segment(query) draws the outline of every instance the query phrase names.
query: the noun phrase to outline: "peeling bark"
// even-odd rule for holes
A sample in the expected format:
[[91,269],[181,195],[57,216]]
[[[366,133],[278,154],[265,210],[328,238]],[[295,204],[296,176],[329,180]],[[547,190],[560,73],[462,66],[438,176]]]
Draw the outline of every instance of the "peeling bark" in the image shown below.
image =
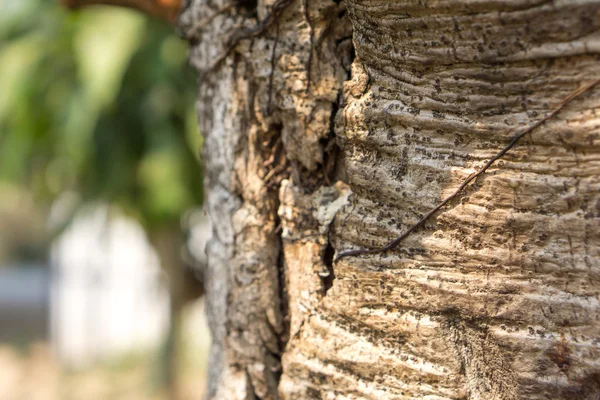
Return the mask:
[[589,91],[525,138],[461,195],[391,252],[332,260],[343,250],[382,247],[421,218],[510,141],[516,131],[540,119],[576,87],[600,77],[600,1],[590,0],[552,1],[526,0],[400,1],[346,0],[342,3],[320,0],[227,3],[193,0],[180,19],[180,29],[191,34],[191,62],[200,73],[198,111],[203,134],[209,211],[214,228],[206,274],[207,307],[214,341],[211,356],[210,399],[416,399],[596,399],[600,393],[600,308],[598,298],[600,255],[600,88]]
[[[259,3],[255,10],[249,2],[230,8],[225,4],[192,3],[180,19],[182,32],[195,32],[197,44],[192,48],[191,61],[201,73],[198,105],[201,127],[206,139],[205,153],[209,211],[215,227],[213,238],[208,247],[209,264],[206,276],[208,309],[214,340],[211,362],[211,386],[209,396],[226,399],[247,398],[276,399],[282,370],[281,358],[289,333],[290,316],[287,310],[287,259],[282,242],[283,223],[278,215],[281,188],[286,182],[308,193],[317,190],[335,176],[335,159],[331,159],[335,142],[332,124],[343,82],[349,75],[351,26],[342,5],[327,1],[291,2],[285,7],[280,3]],[[241,32],[248,32],[248,40],[239,40]],[[274,9],[279,13],[276,19],[268,17]],[[230,50],[231,43],[239,43],[236,48]]]

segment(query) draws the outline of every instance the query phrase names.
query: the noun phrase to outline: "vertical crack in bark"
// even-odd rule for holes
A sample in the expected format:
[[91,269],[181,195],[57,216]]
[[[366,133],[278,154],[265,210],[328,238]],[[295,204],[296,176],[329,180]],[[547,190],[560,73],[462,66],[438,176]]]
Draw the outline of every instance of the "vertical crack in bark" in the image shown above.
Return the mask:
[[271,58],[271,72],[269,76],[268,89],[268,94],[266,114],[270,116],[272,113],[272,106],[273,84],[273,79],[275,75],[276,59],[276,55],[277,47],[279,40],[279,23],[275,22],[275,38],[272,51]]
[[[347,177],[336,135],[336,126],[337,116],[339,112],[343,112],[343,91],[340,87],[336,99],[336,101],[332,103],[329,124],[329,133],[323,140],[324,153],[323,172],[323,181],[321,185],[331,186],[335,181],[341,181],[347,184]],[[330,234],[328,231],[327,236],[327,243],[322,255],[322,260],[327,269],[319,274],[321,278],[323,286],[322,295],[326,296],[335,279],[334,262],[335,250],[330,239]],[[345,70],[345,75],[347,81],[351,78],[350,66],[353,61],[355,56],[354,47],[350,38],[344,38],[336,41],[336,49],[342,62],[342,66]],[[345,15],[345,10],[336,16],[342,19]]]
[[[265,134],[266,138],[261,141],[263,146],[259,151],[261,155],[262,165],[266,172],[262,179],[268,196],[273,204],[274,231],[273,233],[275,245],[278,250],[276,262],[276,279],[278,302],[279,308],[273,311],[279,313],[280,324],[276,327],[272,326],[272,335],[277,338],[277,351],[270,350],[268,344],[263,342],[262,346],[268,353],[265,358],[271,357],[274,365],[270,366],[270,362],[265,362],[265,368],[271,368],[270,373],[265,374],[266,379],[271,381],[268,385],[271,389],[266,398],[271,399],[279,399],[278,388],[282,373],[281,358],[289,336],[289,318],[283,243],[281,235],[281,221],[277,211],[280,205],[279,192],[280,182],[288,176],[288,161],[281,137],[283,125],[280,121],[272,124],[270,128]],[[270,110],[275,61],[274,60],[278,38],[278,32],[274,40],[271,64],[272,68],[267,87],[268,92],[267,109],[267,114],[272,115]],[[279,30],[278,23],[275,30]]]
[[[289,339],[290,328],[289,304],[285,266],[285,256],[282,235],[282,220],[276,211],[275,220],[275,228],[277,237],[279,253],[277,260],[279,299],[282,328],[278,335],[279,339],[279,347],[280,351],[277,357],[280,366],[281,364],[281,357]],[[276,128],[277,134],[276,145],[279,145],[280,149],[275,148],[273,151],[273,160],[280,156],[282,160],[279,166],[274,167],[265,178],[265,183],[271,192],[273,192],[276,203],[276,210],[279,210],[280,205],[279,192],[282,181],[288,169],[288,162],[285,154],[285,150],[281,144],[281,139],[282,125],[277,123]],[[275,171],[277,167],[281,170],[279,178],[269,178],[269,174]],[[279,383],[282,371],[280,368],[277,378],[277,385]],[[270,183],[268,179],[276,179],[275,183]],[[271,77],[269,87],[273,83]],[[270,102],[271,93],[269,93],[269,100]],[[271,86],[268,90],[271,91]]]
[[311,73],[312,63],[314,48],[314,30],[310,16],[309,7],[309,0],[302,0],[303,4],[304,18],[308,25],[309,31],[309,44],[310,48],[307,61],[306,68],[306,85],[305,92],[308,93],[310,89],[311,85]]
[[327,269],[327,274],[319,274],[322,280],[323,286],[323,291],[322,295],[326,296],[329,289],[333,286],[333,282],[335,279],[335,274],[333,266],[333,260],[335,253],[335,251],[330,241],[328,241],[323,253],[322,259]]
[[283,330],[279,336],[280,344],[280,349],[284,350],[289,340],[290,330],[289,302],[286,278],[285,263],[285,256],[283,248],[283,241],[281,235],[281,221],[279,217],[277,217],[277,224],[279,231],[278,237],[280,250],[278,260],[278,277],[279,285],[280,307],[283,323]]

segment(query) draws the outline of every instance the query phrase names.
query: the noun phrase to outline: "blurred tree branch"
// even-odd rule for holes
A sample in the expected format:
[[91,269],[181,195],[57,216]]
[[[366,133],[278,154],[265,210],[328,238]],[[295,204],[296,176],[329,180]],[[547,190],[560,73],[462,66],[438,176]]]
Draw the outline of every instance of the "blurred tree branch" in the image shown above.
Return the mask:
[[93,5],[105,5],[118,6],[136,9],[147,14],[163,19],[172,24],[174,24],[180,9],[181,4],[181,0],[60,0],[61,3],[68,8],[75,9]]

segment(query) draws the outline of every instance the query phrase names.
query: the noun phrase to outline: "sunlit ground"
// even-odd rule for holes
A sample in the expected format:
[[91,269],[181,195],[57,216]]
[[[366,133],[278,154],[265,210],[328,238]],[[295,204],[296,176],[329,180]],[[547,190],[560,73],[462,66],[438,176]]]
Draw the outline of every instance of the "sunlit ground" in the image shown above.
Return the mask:
[[[160,375],[158,359],[159,349],[140,350],[121,355],[80,370],[70,370],[61,365],[48,345],[42,342],[38,342],[25,346],[19,346],[0,344],[0,400],[105,400],[109,399],[122,400],[162,400],[168,397],[165,391],[159,387]],[[180,400],[202,399],[206,382],[206,355],[208,351],[209,338],[203,317],[202,301],[197,303],[186,315],[184,322],[183,346],[179,362],[180,374],[178,386]]]

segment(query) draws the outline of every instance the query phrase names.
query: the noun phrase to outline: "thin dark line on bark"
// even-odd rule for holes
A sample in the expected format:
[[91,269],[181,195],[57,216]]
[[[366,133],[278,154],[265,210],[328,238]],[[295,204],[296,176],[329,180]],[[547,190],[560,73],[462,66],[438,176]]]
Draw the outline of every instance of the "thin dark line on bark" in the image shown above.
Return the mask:
[[237,46],[243,39],[252,39],[257,37],[266,31],[270,27],[293,0],[278,0],[272,7],[271,12],[261,21],[257,23],[254,27],[248,28],[239,28],[228,38],[226,45],[226,50],[216,57],[212,64],[205,70],[200,72],[206,73],[210,72],[217,68],[225,59]]
[[276,64],[275,62],[276,52],[277,47],[279,40],[279,22],[276,25],[276,34],[274,42],[273,47],[271,58],[271,72],[269,77],[268,90],[268,94],[267,107],[266,111],[267,115],[271,115],[272,109],[272,99],[273,81]]
[[567,105],[572,101],[595,86],[600,82],[600,78],[580,87],[572,92],[557,105],[554,110],[516,135],[506,147],[505,147],[493,157],[481,168],[467,177],[459,187],[459,188],[423,217],[398,237],[390,242],[384,247],[373,249],[360,249],[342,252],[335,260],[336,262],[345,257],[362,255],[367,254],[379,254],[393,249],[414,231],[423,226],[427,220],[441,209],[449,202],[455,198],[475,179],[484,173],[496,161],[505,155],[511,148],[515,146],[520,139],[542,125],[547,121],[555,116]]
[[307,82],[306,86],[305,93],[308,93],[311,85],[311,71],[313,54],[314,46],[314,41],[313,37],[314,35],[314,31],[310,17],[309,12],[309,0],[303,0],[304,17],[308,25],[309,29],[309,36],[310,48],[307,63]]

